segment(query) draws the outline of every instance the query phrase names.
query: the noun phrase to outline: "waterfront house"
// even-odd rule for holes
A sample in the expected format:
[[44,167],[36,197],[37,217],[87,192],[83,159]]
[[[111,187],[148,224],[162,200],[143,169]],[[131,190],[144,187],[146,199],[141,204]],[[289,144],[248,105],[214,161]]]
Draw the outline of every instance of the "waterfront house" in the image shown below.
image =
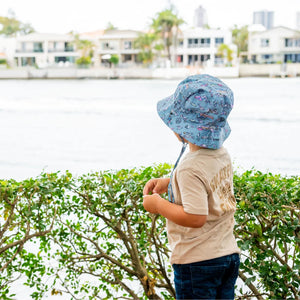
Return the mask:
[[114,29],[110,30],[101,30],[93,32],[84,33],[80,34],[80,39],[88,39],[94,42],[95,46],[94,61],[94,66],[106,65],[111,55],[117,55],[119,58],[119,66],[132,66],[138,64],[138,57],[139,49],[134,49],[134,42],[137,38],[140,32],[133,30],[125,30]]
[[281,26],[275,27],[269,30],[257,31],[249,31],[248,50],[248,60],[252,63],[260,63],[258,64],[267,63],[300,63],[300,31]]
[[23,66],[36,66],[41,68],[45,67],[60,66],[71,66],[75,64],[76,58],[80,56],[76,50],[74,44],[74,37],[70,34],[59,34],[37,33],[34,33],[22,36],[16,38],[16,49],[14,57],[15,65],[20,67]]
[[176,65],[178,67],[187,67],[224,66],[227,62],[225,57],[222,57],[218,51],[219,46],[222,44],[226,44],[233,52],[233,57],[234,59],[232,63],[234,64],[236,60],[236,54],[237,50],[236,46],[232,42],[232,36],[230,30],[213,29],[209,29],[197,27],[185,30],[181,34],[178,39],[178,43],[177,47],[172,46],[173,61],[173,65]]

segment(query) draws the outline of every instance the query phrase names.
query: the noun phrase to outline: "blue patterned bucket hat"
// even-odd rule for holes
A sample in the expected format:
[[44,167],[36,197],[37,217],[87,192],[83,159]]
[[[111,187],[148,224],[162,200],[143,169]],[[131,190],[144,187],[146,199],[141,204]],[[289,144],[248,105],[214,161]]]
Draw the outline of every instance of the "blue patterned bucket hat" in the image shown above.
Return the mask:
[[234,98],[231,89],[223,82],[217,78],[206,74],[202,74],[188,77],[179,84],[174,94],[158,102],[157,106],[157,110],[160,117],[169,128],[191,143],[205,148],[214,149],[220,148],[229,135],[231,131],[230,127],[227,121],[228,116],[233,107]]

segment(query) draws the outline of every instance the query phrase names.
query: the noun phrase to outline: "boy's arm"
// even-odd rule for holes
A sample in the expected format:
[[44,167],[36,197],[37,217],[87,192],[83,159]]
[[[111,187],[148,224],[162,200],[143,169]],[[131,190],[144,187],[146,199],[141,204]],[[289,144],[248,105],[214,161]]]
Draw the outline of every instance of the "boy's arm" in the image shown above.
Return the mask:
[[157,194],[152,195],[145,195],[143,203],[144,207],[148,212],[162,215],[169,220],[179,225],[186,227],[198,228],[203,226],[205,224],[207,217],[206,215],[198,215],[186,213],[183,208],[183,206],[172,203],[167,201],[162,198]]

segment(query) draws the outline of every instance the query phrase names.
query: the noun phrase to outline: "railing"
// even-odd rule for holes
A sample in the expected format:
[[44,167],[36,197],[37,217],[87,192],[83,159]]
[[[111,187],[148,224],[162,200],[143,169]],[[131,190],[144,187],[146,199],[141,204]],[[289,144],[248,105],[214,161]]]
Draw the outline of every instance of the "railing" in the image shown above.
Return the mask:
[[[24,50],[20,49],[16,49],[16,53],[42,53],[47,52],[43,50],[45,49],[26,49]],[[73,52],[75,51],[74,48],[62,48],[60,49],[48,49],[47,53],[67,52]]]
[[63,52],[73,52],[75,51],[74,48],[60,48],[56,49],[52,48],[53,49],[48,49],[49,54],[50,53]]
[[17,49],[16,52],[19,53],[43,53],[44,51],[44,49],[23,49],[25,50],[21,49]]
[[188,44],[188,48],[209,48],[211,44],[205,43],[203,44]]

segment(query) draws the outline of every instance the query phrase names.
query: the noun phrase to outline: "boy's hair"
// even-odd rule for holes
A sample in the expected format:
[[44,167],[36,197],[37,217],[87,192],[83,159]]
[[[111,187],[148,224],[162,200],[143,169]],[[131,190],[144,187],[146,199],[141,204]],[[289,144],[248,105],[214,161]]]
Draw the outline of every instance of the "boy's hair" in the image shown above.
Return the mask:
[[217,78],[206,74],[190,76],[180,82],[174,94],[158,102],[157,107],[158,114],[167,126],[186,140],[194,144],[205,148],[216,149],[220,148],[229,135],[231,131],[230,127],[227,121],[228,116],[233,107],[234,98],[231,89],[223,82]]

